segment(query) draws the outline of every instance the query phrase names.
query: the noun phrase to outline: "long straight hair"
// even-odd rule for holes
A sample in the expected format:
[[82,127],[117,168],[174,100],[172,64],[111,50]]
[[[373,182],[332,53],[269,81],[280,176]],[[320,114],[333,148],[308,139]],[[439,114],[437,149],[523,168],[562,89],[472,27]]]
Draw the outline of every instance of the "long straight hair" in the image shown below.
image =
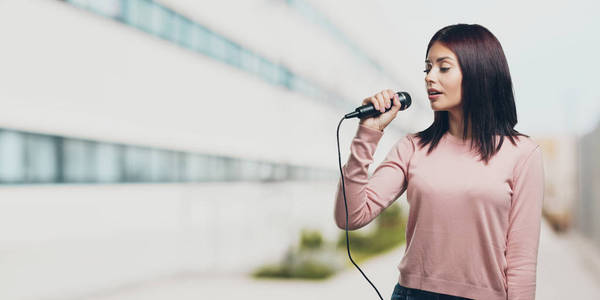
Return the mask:
[[[462,88],[463,134],[463,139],[467,138],[469,125],[471,129],[471,146],[476,147],[481,159],[487,164],[490,158],[500,150],[505,136],[516,146],[515,137],[522,136],[530,137],[513,129],[517,122],[517,118],[513,92],[512,82],[508,66],[502,47],[496,37],[486,28],[477,24],[456,24],[447,26],[436,32],[429,42],[425,55],[426,56],[434,42],[439,42],[451,50],[456,55],[462,74]],[[433,124],[426,129],[415,134],[420,138],[419,146],[423,147],[430,144],[428,153],[433,151],[442,137],[449,129],[449,122],[448,111],[435,111]],[[497,146],[495,135],[499,135],[500,139]]]

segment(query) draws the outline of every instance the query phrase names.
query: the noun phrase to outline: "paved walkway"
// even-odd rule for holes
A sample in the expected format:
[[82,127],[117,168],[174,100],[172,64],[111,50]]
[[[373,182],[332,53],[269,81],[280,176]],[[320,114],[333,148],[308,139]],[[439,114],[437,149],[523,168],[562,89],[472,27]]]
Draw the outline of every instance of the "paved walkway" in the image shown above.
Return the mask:
[[[294,300],[317,299],[380,299],[375,291],[356,268],[352,267],[324,282],[289,280],[257,280],[241,276],[184,276],[165,279],[86,298],[90,300],[126,300],[142,299],[147,300],[170,299],[184,300],[191,299],[259,299],[263,300],[278,299]],[[577,235],[556,236],[544,221],[542,229],[539,254],[536,299],[548,300],[559,299],[600,299],[600,253]],[[397,278],[396,266],[399,262],[404,251],[404,246],[395,249],[387,254],[371,260],[359,266],[378,289],[384,299],[389,299]]]

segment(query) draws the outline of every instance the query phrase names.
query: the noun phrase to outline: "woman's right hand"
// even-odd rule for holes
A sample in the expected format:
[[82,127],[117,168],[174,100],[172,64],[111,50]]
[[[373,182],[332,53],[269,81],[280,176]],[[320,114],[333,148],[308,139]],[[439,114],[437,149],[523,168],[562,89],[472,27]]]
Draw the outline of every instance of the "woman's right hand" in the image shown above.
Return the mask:
[[[364,105],[372,103],[376,109],[382,112],[379,116],[361,119],[359,123],[360,124],[376,130],[382,131],[396,116],[401,107],[398,96],[395,92],[390,89],[386,89],[370,97],[366,98],[362,101],[362,105]],[[385,112],[385,109],[390,107],[389,106],[393,104],[392,108],[389,111]]]

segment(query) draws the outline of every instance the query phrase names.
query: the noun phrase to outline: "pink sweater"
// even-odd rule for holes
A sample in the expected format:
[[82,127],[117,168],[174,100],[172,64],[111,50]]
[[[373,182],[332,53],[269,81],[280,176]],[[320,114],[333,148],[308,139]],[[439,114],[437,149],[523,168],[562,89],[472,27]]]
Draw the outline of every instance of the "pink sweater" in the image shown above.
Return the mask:
[[[397,266],[399,272],[398,283],[407,287],[475,299],[494,300],[535,299],[536,271],[544,186],[544,172],[541,148],[529,138],[519,137],[516,147],[505,137],[500,151],[486,165],[478,160],[476,150],[469,151],[469,144],[447,132],[434,151],[427,155],[428,146],[419,150],[415,134],[409,134],[398,140],[369,179],[368,169],[379,141],[383,135],[382,131],[360,125],[350,147],[351,152],[348,161],[342,168],[347,197],[349,230],[361,228],[369,223],[406,191],[410,208],[406,231],[406,246],[403,258]],[[334,215],[338,228],[345,229],[346,222],[341,179],[337,189]]]

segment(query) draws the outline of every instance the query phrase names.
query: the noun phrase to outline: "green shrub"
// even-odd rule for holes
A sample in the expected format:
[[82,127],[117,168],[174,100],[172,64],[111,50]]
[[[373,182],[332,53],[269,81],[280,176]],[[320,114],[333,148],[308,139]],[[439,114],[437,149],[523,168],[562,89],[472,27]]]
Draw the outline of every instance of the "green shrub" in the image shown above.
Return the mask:
[[[290,247],[279,263],[264,265],[251,274],[255,277],[286,278],[321,279],[329,277],[345,265],[351,264],[347,257],[346,246],[346,233],[343,229],[338,240],[333,245],[325,243],[319,230],[312,230],[304,228],[301,232],[298,247]],[[349,231],[350,249],[353,260],[357,263],[387,251],[404,242],[405,223],[402,219],[401,208],[397,203],[385,209],[375,220],[376,224],[375,230],[369,233],[358,231]],[[344,249],[342,257],[340,249]]]
[[295,267],[289,265],[281,264],[274,264],[262,266],[252,274],[255,277],[282,278],[290,278],[313,279],[324,279],[334,274],[335,270],[330,266],[317,262],[311,261],[307,261]]
[[[324,241],[321,233],[317,230],[302,229],[301,232],[299,246],[297,247],[290,246],[285,254],[279,263],[262,266],[252,274],[255,277],[297,278],[308,279],[324,279],[334,274],[337,269],[343,266],[343,261],[335,257],[335,249],[324,249]],[[326,254],[334,256],[334,258],[329,258]]]
[[315,279],[321,279],[326,278],[332,275],[335,271],[330,266],[314,261],[307,261],[302,264],[299,264],[298,267],[292,270],[292,277],[296,278]]
[[314,230],[302,229],[301,233],[300,244],[300,248],[303,249],[317,249],[321,248],[323,241],[322,235],[318,230]]
[[[359,231],[349,231],[348,234],[350,242],[350,251],[354,261],[361,260],[377,255],[391,249],[405,241],[405,223],[402,219],[401,208],[398,204],[394,204],[383,210],[379,216],[375,219],[376,227],[372,233],[366,233]],[[346,249],[346,232],[342,231],[335,246],[339,249]]]

